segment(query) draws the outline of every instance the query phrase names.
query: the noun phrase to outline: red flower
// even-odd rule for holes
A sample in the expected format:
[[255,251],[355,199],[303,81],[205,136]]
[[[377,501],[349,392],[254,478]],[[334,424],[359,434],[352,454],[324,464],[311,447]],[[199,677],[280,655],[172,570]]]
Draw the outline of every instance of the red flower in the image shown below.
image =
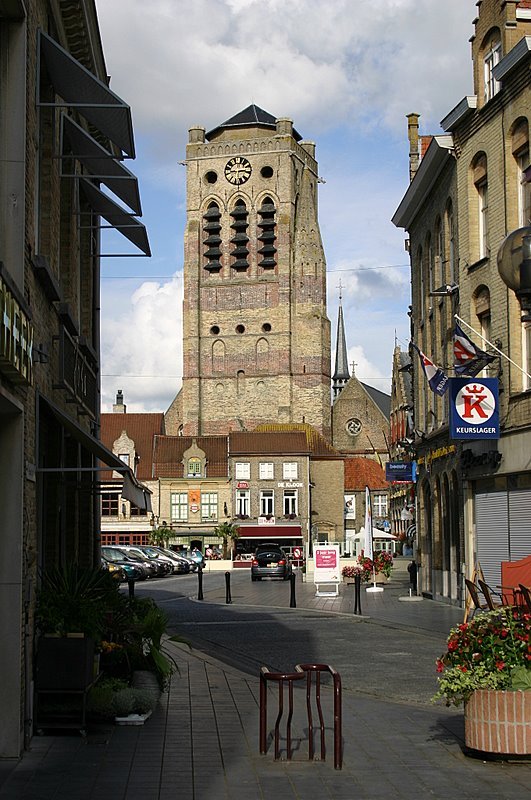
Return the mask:
[[458,648],[458,641],[455,639],[450,639],[448,642],[448,650],[452,652],[456,651]]
[[436,670],[438,673],[442,673],[444,670],[444,664],[443,662],[440,658],[436,660]]
[[501,671],[505,668],[505,663],[502,661],[496,661],[496,668]]

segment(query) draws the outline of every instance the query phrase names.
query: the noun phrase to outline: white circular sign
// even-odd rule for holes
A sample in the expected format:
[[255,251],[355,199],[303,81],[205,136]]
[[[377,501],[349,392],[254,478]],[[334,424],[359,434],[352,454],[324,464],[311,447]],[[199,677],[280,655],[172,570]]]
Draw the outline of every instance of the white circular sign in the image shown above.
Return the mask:
[[462,420],[469,424],[478,425],[485,425],[495,412],[495,399],[493,394],[487,386],[478,381],[468,383],[460,389],[456,396],[455,404],[456,410]]

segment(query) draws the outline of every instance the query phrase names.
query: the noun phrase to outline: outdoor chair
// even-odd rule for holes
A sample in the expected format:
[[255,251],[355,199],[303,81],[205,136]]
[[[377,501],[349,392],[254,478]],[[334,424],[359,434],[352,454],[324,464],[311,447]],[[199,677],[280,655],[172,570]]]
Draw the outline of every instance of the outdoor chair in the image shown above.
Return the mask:
[[476,610],[485,611],[489,609],[488,603],[483,603],[480,601],[478,588],[473,581],[465,578],[465,584],[471,597],[474,606],[473,610],[474,614]]
[[522,602],[522,606],[524,613],[531,613],[531,589],[522,584],[519,584],[519,589],[521,594]]
[[[503,606],[506,605],[503,601],[502,595],[492,590],[490,586],[483,581],[478,579],[478,584],[481,591],[485,598],[487,606],[489,610],[494,610]],[[492,599],[494,594],[498,599],[496,600]]]

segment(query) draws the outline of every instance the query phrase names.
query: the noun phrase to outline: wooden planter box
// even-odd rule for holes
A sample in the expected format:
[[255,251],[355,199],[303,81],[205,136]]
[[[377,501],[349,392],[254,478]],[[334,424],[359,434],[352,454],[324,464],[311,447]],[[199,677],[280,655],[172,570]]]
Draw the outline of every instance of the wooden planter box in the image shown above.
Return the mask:
[[496,757],[531,756],[531,691],[476,690],[465,705],[465,744],[472,754],[489,755]]
[[35,675],[35,682],[37,690],[82,690],[92,683],[94,676],[94,640],[90,638],[78,637],[41,637],[38,644]]

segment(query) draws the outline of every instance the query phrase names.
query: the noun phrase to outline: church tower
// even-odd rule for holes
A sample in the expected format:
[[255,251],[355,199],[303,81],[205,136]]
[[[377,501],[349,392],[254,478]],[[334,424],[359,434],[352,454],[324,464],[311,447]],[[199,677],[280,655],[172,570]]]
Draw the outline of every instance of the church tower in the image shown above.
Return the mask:
[[251,430],[262,423],[309,423],[329,439],[331,432],[330,385],[330,326],[326,310],[326,266],[317,217],[317,167],[314,143],[301,140],[290,119],[277,119],[253,104],[206,134],[203,127],[190,128],[186,155],[187,177],[187,219],[185,236],[183,328],[183,386],[172,407],[178,409],[184,436],[225,434],[232,430]]
[[339,303],[337,327],[335,368],[333,378],[333,391],[334,401],[350,378],[348,363],[348,353],[346,343],[342,305],[342,300],[341,287],[340,285]]

